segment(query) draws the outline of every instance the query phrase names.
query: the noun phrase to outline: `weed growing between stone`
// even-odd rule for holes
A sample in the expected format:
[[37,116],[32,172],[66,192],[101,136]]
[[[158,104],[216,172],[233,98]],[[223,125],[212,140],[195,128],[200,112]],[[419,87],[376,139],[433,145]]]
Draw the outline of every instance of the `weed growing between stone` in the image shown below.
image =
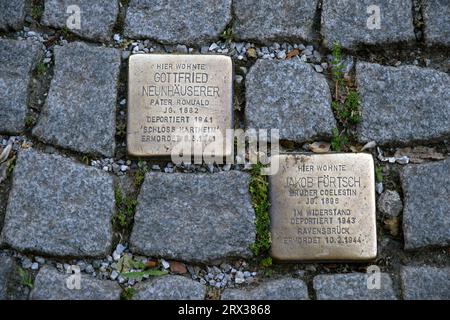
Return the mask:
[[115,196],[116,206],[117,210],[116,215],[113,219],[113,225],[118,229],[122,230],[126,228],[133,217],[137,203],[137,200],[130,197],[124,196],[119,187],[115,187]]
[[122,292],[121,296],[121,300],[132,300],[135,293],[135,289],[131,287],[126,287]]
[[30,273],[27,271],[21,268],[18,268],[18,272],[20,277],[20,281],[22,285],[27,287],[31,289],[34,287],[33,279]]
[[138,164],[138,170],[136,171],[134,180],[135,186],[139,190],[143,183],[145,178],[145,174],[147,173],[148,169],[146,165],[143,161],[139,161]]
[[360,107],[360,98],[358,93],[355,88],[354,84],[349,77],[344,75],[344,70],[341,46],[337,43],[334,43],[332,50],[332,78],[335,87],[332,105],[333,110],[339,125],[342,129],[340,130],[337,129],[333,130],[333,135],[331,145],[332,150],[337,152],[348,151],[350,140],[353,140],[353,132],[356,125],[361,121]]
[[252,199],[252,203],[255,211],[256,219],[255,223],[256,227],[256,239],[251,248],[256,257],[261,257],[261,265],[266,267],[271,265],[272,261],[270,257],[266,257],[270,248],[271,242],[269,208],[270,206],[268,192],[268,185],[267,176],[261,175],[262,164],[259,163],[253,167],[251,173],[251,179],[249,189]]

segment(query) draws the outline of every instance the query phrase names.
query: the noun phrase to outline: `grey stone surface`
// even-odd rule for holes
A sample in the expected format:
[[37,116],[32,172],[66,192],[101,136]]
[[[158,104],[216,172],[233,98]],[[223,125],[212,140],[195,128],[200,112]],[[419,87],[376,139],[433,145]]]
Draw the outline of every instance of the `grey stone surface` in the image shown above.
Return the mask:
[[286,61],[280,61],[258,60],[247,75],[246,84],[246,127],[254,129],[279,129],[280,139],[302,142],[319,138],[325,138],[330,137],[336,124],[331,107],[331,96],[329,88],[324,76],[315,72],[311,66],[297,60],[293,59]]
[[283,0],[279,1],[265,0],[234,0],[233,5],[235,18],[233,28],[234,34],[238,39],[253,40],[265,42],[283,39],[295,41],[303,40],[312,41],[314,37],[313,26],[316,13],[317,4],[318,0]]
[[424,32],[425,40],[428,44],[435,45],[439,45],[450,46],[450,2],[447,0],[426,0],[423,6],[424,28]]
[[448,267],[444,268],[427,266],[404,266],[401,270],[401,280],[403,296],[403,299],[408,300],[450,300],[450,268]]
[[115,121],[117,86],[120,64],[120,52],[116,49],[96,47],[77,42],[55,48],[55,57],[56,63],[53,78],[48,97],[37,124],[32,133],[45,142],[84,153],[100,154],[109,157],[114,156],[115,142]]
[[0,96],[0,132],[13,133],[19,133],[25,129],[25,121],[27,113],[28,87],[33,69],[34,69],[42,54],[42,50],[40,44],[30,41],[23,41],[4,39],[0,39],[0,91],[2,94]]
[[[372,0],[324,0],[322,6],[322,24],[321,31],[326,45],[331,48],[336,41],[343,47],[350,49],[356,49],[362,45],[381,45],[415,41],[415,38],[412,15],[412,0],[380,0],[375,2]],[[369,11],[371,5],[377,5],[380,9],[380,28],[368,28],[368,19],[370,26],[373,26],[372,21],[373,11]]]
[[13,175],[13,183],[9,198],[3,230],[1,236],[2,243],[10,246],[20,251],[29,251],[46,255],[59,256],[94,257],[107,255],[110,251],[112,239],[112,232],[111,219],[115,211],[115,204],[112,178],[106,173],[98,169],[81,165],[59,155],[49,155],[31,149],[20,151]]
[[389,275],[385,273],[381,273],[380,284],[381,285],[380,289],[368,289],[367,282],[368,274],[358,273],[352,273],[348,274],[320,275],[314,277],[313,282],[314,289],[318,300],[396,300],[397,298],[392,285],[392,281]]
[[391,190],[387,190],[382,193],[378,199],[377,203],[377,207],[379,211],[389,217],[398,217],[401,212],[402,212],[403,206],[400,196],[396,191]]
[[249,182],[249,174],[233,171],[214,174],[182,174],[148,173],[140,192],[130,242],[132,251],[150,256],[159,256],[183,261],[206,262],[229,257],[251,257],[249,247],[255,240],[254,212],[248,190]]
[[201,44],[217,40],[231,19],[231,0],[131,0],[126,14],[124,35],[131,38],[148,38],[171,44]]
[[66,28],[68,19],[74,14],[74,10],[69,10],[71,6],[78,6],[80,10],[81,29],[68,29],[75,34],[88,39],[103,41],[112,40],[113,28],[116,22],[119,11],[119,1],[115,0],[45,0],[45,9],[42,18],[42,24],[56,28]]
[[11,29],[16,30],[22,28],[25,19],[26,11],[26,6],[27,0],[2,0],[0,3],[0,30],[7,30]]
[[356,65],[356,79],[361,101],[362,120],[358,128],[359,139],[364,142],[375,140],[379,144],[420,142],[418,141],[440,139],[450,136],[450,78],[448,74],[430,69],[412,66],[394,67],[384,66],[362,62]]
[[86,274],[80,274],[80,289],[75,288],[71,289],[67,286],[67,282],[74,284],[71,281],[71,274],[66,274],[58,272],[55,268],[46,266],[41,269],[36,277],[34,284],[34,287],[30,295],[30,299],[35,300],[119,300],[122,290],[118,283],[107,280],[100,280]]
[[169,275],[165,276],[157,277],[149,281],[141,282],[134,287],[135,293],[133,296],[133,300],[204,300],[206,293],[206,287],[198,282],[183,276]]
[[221,300],[309,300],[308,292],[306,284],[302,280],[293,278],[285,278],[283,279],[271,280],[261,284],[256,287],[248,289],[228,289],[224,290],[221,296]]
[[430,246],[446,246],[450,245],[450,187],[449,183],[450,171],[450,159],[429,164],[411,165],[405,167],[401,174],[401,180],[404,197],[403,224],[403,228],[405,244],[405,249],[415,249]]
[[8,300],[10,297],[9,292],[11,284],[11,279],[13,274],[16,267],[16,266],[12,258],[5,256],[1,257],[0,258],[0,300]]

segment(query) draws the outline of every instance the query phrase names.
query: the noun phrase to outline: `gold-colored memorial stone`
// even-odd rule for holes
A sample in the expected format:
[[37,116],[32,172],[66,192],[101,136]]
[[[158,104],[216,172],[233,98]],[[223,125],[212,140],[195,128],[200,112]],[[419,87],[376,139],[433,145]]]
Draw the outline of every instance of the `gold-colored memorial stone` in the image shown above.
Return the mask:
[[280,261],[351,261],[375,259],[377,253],[374,178],[374,167],[372,155],[362,153],[358,154],[305,154],[279,155],[279,172],[269,177],[271,229],[272,245],[271,253],[273,258]]
[[[131,56],[129,62],[128,113],[127,144],[128,153],[133,156],[170,156],[174,146],[199,144],[205,146],[213,142],[219,134],[225,139],[226,129],[232,128],[232,83],[233,71],[230,57],[218,55],[179,55],[157,54],[141,54]],[[197,149],[192,149],[194,156]]]

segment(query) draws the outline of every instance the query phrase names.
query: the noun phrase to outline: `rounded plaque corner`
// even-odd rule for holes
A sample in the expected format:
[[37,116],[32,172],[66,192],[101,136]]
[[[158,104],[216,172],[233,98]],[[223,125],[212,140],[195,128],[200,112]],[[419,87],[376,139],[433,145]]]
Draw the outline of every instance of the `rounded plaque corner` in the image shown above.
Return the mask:
[[129,64],[135,63],[138,59],[138,56],[140,55],[130,55],[130,57],[128,59]]
[[271,258],[275,261],[277,262],[284,261],[288,259],[287,257],[281,254],[276,252],[276,250],[271,249],[269,253]]
[[137,152],[136,151],[130,144],[127,144],[126,148],[127,152],[128,155],[132,157],[138,157],[142,155]]
[[367,152],[363,152],[359,153],[360,156],[368,161],[369,161],[373,164],[374,163],[374,159],[372,154]]

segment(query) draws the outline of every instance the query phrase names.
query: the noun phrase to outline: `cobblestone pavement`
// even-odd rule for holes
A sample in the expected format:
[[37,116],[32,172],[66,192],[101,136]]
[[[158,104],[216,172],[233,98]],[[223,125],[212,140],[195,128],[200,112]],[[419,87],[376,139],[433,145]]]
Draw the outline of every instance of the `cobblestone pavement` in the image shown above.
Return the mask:
[[[448,158],[450,131],[450,3],[445,0],[376,0],[382,19],[378,20],[371,0],[195,0],[191,1],[159,0],[106,1],[102,0],[1,0],[0,6],[0,299],[407,299],[450,299],[450,162]],[[280,128],[282,151],[310,151],[315,141],[331,142],[332,150],[346,152],[364,151],[372,154],[376,163],[378,258],[369,263],[271,264],[265,252],[255,255],[251,248],[258,236],[254,197],[249,191],[254,175],[249,165],[177,165],[163,160],[129,158],[126,153],[127,66],[130,55],[146,53],[225,54],[234,61],[234,119],[236,128]],[[373,264],[381,270],[381,288],[368,290],[366,271]],[[81,29],[68,29],[66,23],[74,11],[67,6],[76,4],[81,10]]]

